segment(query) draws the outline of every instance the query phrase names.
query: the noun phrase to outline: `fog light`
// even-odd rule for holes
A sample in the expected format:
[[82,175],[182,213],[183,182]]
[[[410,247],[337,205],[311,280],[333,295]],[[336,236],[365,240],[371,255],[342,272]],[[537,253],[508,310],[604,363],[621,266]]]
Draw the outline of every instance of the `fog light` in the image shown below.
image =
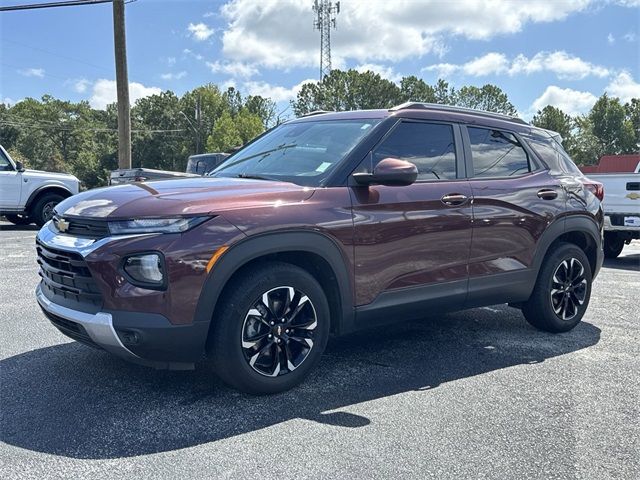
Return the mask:
[[150,286],[159,287],[164,284],[164,273],[163,260],[160,254],[154,253],[134,255],[126,257],[123,268],[130,278],[142,286]]

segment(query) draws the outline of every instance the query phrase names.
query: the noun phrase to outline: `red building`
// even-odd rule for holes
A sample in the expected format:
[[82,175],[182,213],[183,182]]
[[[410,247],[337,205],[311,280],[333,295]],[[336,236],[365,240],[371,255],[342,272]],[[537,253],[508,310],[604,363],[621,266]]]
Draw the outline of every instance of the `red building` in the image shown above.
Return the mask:
[[579,167],[582,172],[586,174],[593,173],[593,174],[608,173],[634,173],[640,161],[640,154],[623,154],[621,155],[605,155],[601,157],[597,165],[585,166],[581,166]]

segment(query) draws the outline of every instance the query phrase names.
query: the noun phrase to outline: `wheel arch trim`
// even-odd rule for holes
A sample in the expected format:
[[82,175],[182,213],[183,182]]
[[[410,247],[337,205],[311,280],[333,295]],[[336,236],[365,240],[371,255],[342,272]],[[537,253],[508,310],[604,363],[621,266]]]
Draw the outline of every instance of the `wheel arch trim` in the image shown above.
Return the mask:
[[[597,253],[602,251],[602,243],[600,230],[595,220],[585,215],[578,215],[574,216],[566,216],[552,223],[547,228],[540,239],[534,257],[533,266],[537,277],[543,261],[547,255],[551,245],[563,235],[569,233],[576,232],[585,234],[589,236],[596,246]],[[595,279],[598,269],[602,262],[602,255],[600,252],[596,259],[596,271],[592,272]]]
[[25,212],[29,209],[40,195],[47,193],[50,191],[53,193],[61,193],[66,196],[66,199],[74,193],[65,186],[61,184],[46,184],[38,187],[33,191],[30,194],[25,205]]
[[248,237],[229,247],[214,265],[207,277],[199,297],[193,322],[213,322],[213,315],[223,290],[229,281],[236,272],[251,261],[273,254],[292,252],[306,252],[321,256],[328,264],[332,270],[338,285],[338,289],[340,297],[342,318],[337,326],[339,331],[352,329],[354,318],[352,276],[349,271],[348,264],[341,249],[333,239],[320,232],[307,230],[289,231],[280,231],[264,233]]

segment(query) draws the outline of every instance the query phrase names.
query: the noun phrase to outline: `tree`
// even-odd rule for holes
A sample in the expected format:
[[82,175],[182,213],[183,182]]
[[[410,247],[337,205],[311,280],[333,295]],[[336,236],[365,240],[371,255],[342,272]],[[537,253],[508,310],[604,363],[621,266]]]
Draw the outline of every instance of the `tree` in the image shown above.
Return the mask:
[[597,139],[600,147],[601,155],[606,153],[611,154],[632,153],[637,149],[636,134],[635,134],[632,122],[627,116],[625,109],[617,98],[611,98],[605,93],[596,102],[592,108],[588,117],[592,127],[592,133]]
[[206,145],[209,152],[224,152],[236,147],[242,145],[242,137],[229,111],[225,111],[217,121],[210,136],[208,137]]
[[370,71],[360,72],[353,70],[343,71],[334,69],[329,75],[325,76],[321,82],[308,83],[303,86],[292,105],[296,117],[316,110],[339,111],[363,109],[389,108],[400,103],[400,88],[392,82],[383,78],[378,74]]
[[547,104],[543,109],[538,111],[534,116],[531,123],[535,126],[557,132],[565,139],[570,136],[573,125],[573,121],[571,117],[558,108]]
[[502,91],[498,86],[487,84],[479,88],[474,86],[465,86],[456,91],[453,91],[451,96],[455,105],[475,109],[511,115],[516,115],[517,111],[513,104],[509,102],[507,94]]
[[437,100],[435,90],[434,88],[424,82],[425,81],[414,76],[410,76],[402,78],[400,85],[399,101],[405,102],[410,101],[435,103]]
[[270,99],[257,95],[253,96],[249,96],[245,99],[244,106],[249,112],[258,116],[262,121],[264,129],[270,128],[276,119],[276,104]]

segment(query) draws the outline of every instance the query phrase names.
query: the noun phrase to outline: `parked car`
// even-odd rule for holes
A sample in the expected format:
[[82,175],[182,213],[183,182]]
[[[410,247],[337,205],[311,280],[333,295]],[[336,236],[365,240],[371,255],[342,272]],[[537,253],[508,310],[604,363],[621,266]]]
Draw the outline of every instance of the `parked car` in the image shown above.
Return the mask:
[[596,167],[593,173],[588,173],[588,177],[603,184],[606,195],[603,203],[605,215],[604,234],[604,254],[606,258],[617,258],[622,251],[625,244],[629,244],[634,239],[640,239],[640,155],[625,155],[620,159],[609,157],[605,160],[619,160],[615,162],[630,167],[627,172],[621,172],[619,168],[610,173],[600,173],[601,170]]
[[152,169],[142,168],[134,168],[130,169],[118,169],[110,172],[109,185],[117,185],[136,182],[141,182],[173,179],[180,178],[191,178],[198,177],[198,175],[187,173]]
[[36,291],[37,301],[53,324],[68,336],[136,362],[171,368],[192,368],[197,361],[209,356],[220,378],[241,390],[257,394],[279,392],[298,384],[317,364],[330,336],[367,327],[423,317],[428,313],[449,311],[507,302],[522,311],[529,324],[549,332],[568,332],[580,322],[588,306],[593,281],[602,265],[602,185],[583,177],[550,132],[531,126],[519,119],[491,113],[420,103],[407,103],[391,109],[320,114],[296,119],[274,128],[232,155],[208,177],[136,184],[82,193],[57,205],[55,218],[36,235],[42,280]]
[[208,173],[220,165],[229,155],[228,153],[223,153],[219,152],[217,153],[208,153],[193,155],[190,156],[188,160],[186,171],[188,173],[203,175]]
[[8,221],[17,225],[27,225],[34,222],[41,227],[53,216],[53,208],[62,200],[79,192],[80,181],[74,176],[66,174],[25,169],[21,162],[14,161],[6,150],[0,144],[0,216],[4,216]]
[[204,153],[206,154],[191,155],[188,160],[186,172],[181,172],[162,170],[143,168],[118,169],[111,172],[109,180],[109,185],[118,185],[127,183],[166,180],[180,178],[192,178],[204,175],[216,167],[220,165],[229,154],[223,153]]

